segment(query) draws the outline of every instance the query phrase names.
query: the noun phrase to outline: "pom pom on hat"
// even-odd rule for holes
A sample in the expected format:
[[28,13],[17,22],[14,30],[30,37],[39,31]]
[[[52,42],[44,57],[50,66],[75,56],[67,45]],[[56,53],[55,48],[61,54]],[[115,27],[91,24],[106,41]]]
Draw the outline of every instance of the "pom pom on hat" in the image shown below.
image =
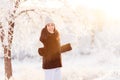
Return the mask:
[[54,22],[51,18],[47,16],[45,20],[45,25],[47,25],[49,23],[54,23]]

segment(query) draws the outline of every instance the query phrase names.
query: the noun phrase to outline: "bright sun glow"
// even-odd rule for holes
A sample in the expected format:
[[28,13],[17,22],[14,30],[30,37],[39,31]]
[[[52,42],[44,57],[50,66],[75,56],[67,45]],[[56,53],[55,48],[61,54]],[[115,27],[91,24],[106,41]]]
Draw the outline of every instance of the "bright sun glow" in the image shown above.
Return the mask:
[[105,12],[108,17],[111,17],[116,19],[120,18],[120,8],[119,10],[120,6],[119,4],[120,2],[119,0],[75,0],[77,1],[73,0],[68,0],[68,1],[72,8],[74,8],[78,6],[82,6],[80,5],[87,7],[87,8],[100,9]]
[[[65,3],[63,3],[59,1],[54,1],[56,0],[50,1],[46,0],[45,4],[44,5],[46,5],[47,8],[58,8],[63,7],[63,4],[67,4],[70,5],[71,8],[74,9],[79,6],[81,6],[85,7],[89,9],[89,8],[92,9],[98,9],[102,11],[106,14],[106,17],[110,17],[116,19],[120,19],[120,8],[119,10],[120,6],[120,1],[118,0],[70,0],[62,1]],[[31,0],[27,2],[28,7],[29,6],[33,4],[33,1]],[[39,0],[35,0],[37,1]],[[42,5],[44,4],[40,4]]]

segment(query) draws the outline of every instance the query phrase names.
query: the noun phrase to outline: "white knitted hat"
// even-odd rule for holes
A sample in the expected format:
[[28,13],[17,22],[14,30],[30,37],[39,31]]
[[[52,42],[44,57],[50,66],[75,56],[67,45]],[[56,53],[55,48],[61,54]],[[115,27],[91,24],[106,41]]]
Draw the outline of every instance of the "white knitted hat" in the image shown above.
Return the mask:
[[54,23],[54,22],[51,18],[47,16],[45,20],[45,25],[47,25],[49,23]]

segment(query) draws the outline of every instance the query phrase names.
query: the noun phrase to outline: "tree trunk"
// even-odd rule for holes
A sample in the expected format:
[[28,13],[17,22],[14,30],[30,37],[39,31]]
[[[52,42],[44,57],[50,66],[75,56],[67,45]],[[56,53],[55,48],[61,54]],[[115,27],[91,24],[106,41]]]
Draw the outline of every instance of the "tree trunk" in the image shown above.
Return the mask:
[[[12,75],[12,70],[11,57],[11,51],[7,49],[9,48],[5,47],[4,48],[4,56],[5,54],[4,59],[5,70],[5,74],[6,80],[8,79],[9,80]],[[6,56],[6,54],[7,54],[7,55]]]

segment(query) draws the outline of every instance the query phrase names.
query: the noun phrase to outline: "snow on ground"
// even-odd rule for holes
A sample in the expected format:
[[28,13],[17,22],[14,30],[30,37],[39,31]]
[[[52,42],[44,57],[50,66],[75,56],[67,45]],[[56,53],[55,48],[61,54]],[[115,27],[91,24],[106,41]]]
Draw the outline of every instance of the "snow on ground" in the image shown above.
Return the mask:
[[[116,56],[111,54],[107,54],[109,52],[104,51],[100,54],[82,55],[83,56],[79,55],[76,56],[74,52],[67,52],[64,54],[62,54],[62,58],[63,66],[61,69],[62,75],[62,80],[119,80],[120,78],[120,63],[119,65],[120,60],[119,57]],[[42,68],[41,58],[39,59],[27,59],[26,57],[26,59],[22,61],[16,60],[12,60],[13,65],[13,76],[12,80],[44,80],[44,70]],[[0,60],[2,67],[0,69],[0,76],[1,80],[4,80],[3,62],[4,61]],[[102,55],[106,54],[108,55],[104,56]],[[113,56],[110,56],[111,55]]]

